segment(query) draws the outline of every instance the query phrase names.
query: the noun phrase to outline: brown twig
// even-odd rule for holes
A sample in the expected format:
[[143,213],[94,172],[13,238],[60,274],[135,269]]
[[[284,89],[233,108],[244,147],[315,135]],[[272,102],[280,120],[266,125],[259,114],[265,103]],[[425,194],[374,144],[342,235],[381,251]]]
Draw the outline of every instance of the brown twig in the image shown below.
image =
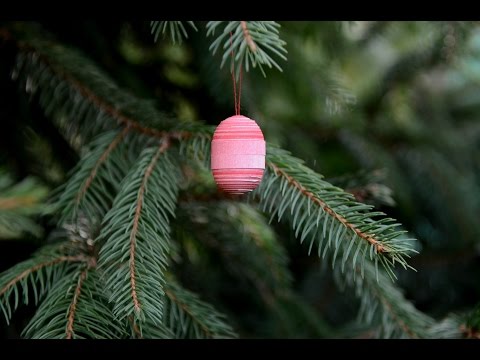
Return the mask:
[[213,337],[213,335],[206,325],[199,321],[197,317],[193,314],[188,306],[182,302],[171,292],[165,289],[165,293],[167,297],[177,304],[188,314],[189,314],[193,321],[197,323],[209,338]]
[[128,318],[130,322],[136,337],[140,339],[143,339],[143,337],[140,330],[138,326],[135,322],[133,318],[133,316],[129,316]]
[[76,309],[81,292],[81,290],[82,286],[87,274],[88,269],[84,269],[80,275],[74,294],[69,310],[68,323],[67,322],[66,335],[66,339],[72,339],[74,332],[73,328],[75,316]]
[[93,181],[95,177],[100,166],[105,162],[109,155],[118,145],[127,133],[128,133],[129,129],[127,126],[126,128],[116,136],[112,142],[103,153],[97,161],[82,188],[79,192],[76,198],[76,204],[78,205]]
[[243,31],[243,35],[248,46],[252,52],[256,52],[257,50],[257,46],[250,33],[247,27],[247,22],[245,21],[240,21],[240,24]]
[[30,274],[39,270],[43,268],[57,264],[63,262],[75,262],[88,261],[88,258],[83,255],[79,255],[77,256],[61,256],[53,260],[42,263],[36,265],[31,268],[24,271],[18,275],[4,286],[0,291],[0,297],[11,287],[24,278]]
[[156,163],[161,154],[167,150],[170,145],[169,138],[164,138],[157,152],[152,159],[144,174],[138,193],[137,199],[137,203],[134,217],[132,230],[130,236],[130,273],[131,293],[135,311],[138,312],[141,310],[136,289],[135,270],[136,235],[137,235],[141,211],[143,204],[144,194],[147,182],[152,173]]
[[350,229],[358,236],[363,239],[367,241],[374,246],[377,253],[384,253],[388,250],[376,239],[373,236],[366,234],[347,221],[343,216],[337,213],[332,209],[323,201],[316,196],[312,192],[308,191],[305,187],[292,177],[273,163],[269,162],[269,166],[272,168],[276,175],[280,175],[286,179],[288,183],[292,185],[298,189],[313,202],[317,204],[327,213],[343,224],[346,227]]

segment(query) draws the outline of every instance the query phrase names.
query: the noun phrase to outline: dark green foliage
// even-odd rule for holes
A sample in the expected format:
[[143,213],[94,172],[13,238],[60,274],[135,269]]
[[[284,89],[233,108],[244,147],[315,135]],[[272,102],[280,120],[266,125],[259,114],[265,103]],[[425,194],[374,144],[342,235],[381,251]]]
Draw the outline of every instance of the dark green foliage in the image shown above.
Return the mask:
[[126,330],[116,323],[111,309],[106,304],[105,293],[98,278],[97,273],[78,266],[69,266],[64,276],[57,281],[48,293],[24,332],[25,337],[37,339],[59,339],[70,338],[74,339],[89,338],[97,339],[120,338],[124,336]]
[[116,318],[123,319],[133,315],[135,322],[142,322],[148,319],[158,325],[162,324],[163,310],[163,288],[165,283],[164,272],[168,264],[169,247],[169,218],[174,216],[178,184],[178,171],[166,152],[167,144],[163,143],[159,146],[145,149],[136,164],[127,175],[111,208],[103,220],[103,226],[97,241],[103,243],[99,256],[99,270],[104,273],[106,286],[111,292],[109,301],[114,303],[113,310]]
[[66,273],[68,262],[82,261],[82,258],[77,255],[65,255],[64,250],[68,244],[64,243],[56,245],[45,246],[40,250],[30,259],[16,265],[0,276],[0,306],[7,323],[12,316],[13,311],[17,309],[20,303],[28,304],[31,299],[29,295],[33,294],[34,303],[37,304],[54,286]]
[[[161,32],[163,34],[163,38],[167,36],[166,31],[173,42],[174,43],[182,43],[183,37],[188,38],[188,34],[182,21],[151,21],[151,31],[154,36],[156,42]],[[196,31],[197,29],[193,21],[187,21],[188,25]]]
[[200,300],[197,295],[183,288],[172,279],[169,279],[165,290],[166,294],[166,316],[164,316],[164,322],[167,327],[172,330],[175,338],[203,339],[204,338],[231,338],[236,337],[235,333],[231,327],[226,323],[226,319],[224,315],[217,312],[211,305]]
[[83,158],[73,170],[71,177],[64,187],[58,191],[59,197],[53,206],[61,212],[59,223],[73,223],[80,217],[85,217],[92,228],[95,228],[111,206],[115,195],[118,191],[121,182],[135,162],[148,139],[140,135],[134,135],[125,131],[107,131],[89,144],[90,150],[86,152]]
[[[469,76],[477,70],[475,56],[469,53],[477,38],[470,23],[282,23],[258,21],[208,22],[202,33],[193,22],[151,21],[149,38],[148,23],[112,24],[98,32],[93,23],[83,24],[80,38],[44,23],[61,41],[33,23],[0,23],[0,38],[7,46],[0,48],[0,75],[12,78],[22,91],[9,97],[30,100],[32,114],[17,114],[11,119],[32,119],[26,124],[7,123],[10,129],[50,129],[34,135],[47,144],[54,131],[79,158],[75,166],[57,171],[62,185],[52,192],[48,206],[39,203],[47,191],[31,178],[0,176],[0,232],[11,238],[33,233],[43,240],[37,253],[0,274],[0,309],[8,324],[21,304],[37,308],[21,335],[31,338],[161,338],[319,337],[442,338],[478,338],[478,314],[467,310],[477,303],[474,280],[478,274],[478,233],[475,216],[480,208],[478,181],[478,128],[474,123],[478,98]],[[238,79],[244,69],[244,114],[257,120],[268,141],[266,168],[262,183],[249,197],[230,197],[217,191],[209,169],[212,125],[231,113],[230,71],[221,68],[228,60]],[[465,268],[443,274],[428,268],[428,256],[446,258],[453,248],[459,253]],[[447,290],[452,284],[469,291],[461,302]],[[33,205],[5,209],[27,195]],[[265,65],[284,72],[269,72],[267,82],[263,77]],[[460,54],[467,63],[448,67]],[[46,216],[35,223],[32,217],[41,212]],[[139,99],[137,89],[151,98]],[[19,165],[21,175],[31,171]],[[464,89],[464,100],[455,89]],[[133,63],[131,58],[149,59]]]
[[211,43],[210,50],[215,54],[220,48],[223,50],[221,68],[230,57],[233,57],[231,67],[235,72],[237,79],[240,74],[240,69],[244,68],[247,72],[252,68],[259,67],[263,75],[266,76],[262,66],[274,67],[281,71],[282,69],[272,56],[285,60],[287,51],[285,48],[286,43],[279,36],[279,30],[280,26],[277,22],[271,21],[231,21],[227,22],[217,21],[212,21],[207,24],[207,36],[214,35],[217,27],[223,27],[223,30],[217,38]]
[[0,168],[0,239],[5,238],[9,239],[18,238],[27,233],[40,237],[43,233],[43,229],[35,223],[32,217],[46,211],[45,207],[41,202],[46,196],[48,189],[34,178],[29,177],[18,183],[14,184],[10,175],[5,171]]
[[[179,237],[200,234],[197,241],[214,252],[214,256],[219,258],[239,281],[246,278],[262,296],[264,301],[270,301],[276,294],[280,294],[290,290],[292,281],[290,272],[288,268],[288,260],[284,249],[262,215],[252,207],[241,203],[223,201],[213,204],[202,202],[190,202],[181,205],[179,216],[179,220],[188,224],[188,228],[177,229]],[[229,226],[225,228],[225,220]]]
[[[360,304],[359,317],[363,323],[372,324],[376,331],[376,336],[383,338],[430,338],[430,328],[434,323],[433,319],[417,310],[411,302],[407,301],[399,289],[395,287],[383,271],[377,271],[371,263],[366,262],[363,272],[363,277],[359,279],[353,276],[355,273],[336,274],[341,287],[347,285],[354,289],[357,296],[360,300]],[[360,273],[358,266],[355,270]]]
[[366,258],[375,263],[375,269],[380,262],[391,278],[396,277],[393,269],[396,263],[408,268],[406,260],[414,250],[408,243],[409,239],[404,237],[405,230],[401,230],[394,219],[377,217],[385,215],[380,212],[371,212],[373,206],[356,202],[351,194],[326,182],[322,177],[303,165],[302,161],[279,149],[269,147],[267,159],[268,169],[261,184],[256,190],[256,195],[261,198],[263,211],[271,213],[271,219],[281,220],[285,216],[289,217],[296,237],[302,242],[308,238],[309,254],[313,248],[319,257],[325,257],[328,248],[333,252],[332,267],[334,267],[341,246],[346,247],[339,262],[344,270],[347,260],[355,270],[358,264],[362,275]]

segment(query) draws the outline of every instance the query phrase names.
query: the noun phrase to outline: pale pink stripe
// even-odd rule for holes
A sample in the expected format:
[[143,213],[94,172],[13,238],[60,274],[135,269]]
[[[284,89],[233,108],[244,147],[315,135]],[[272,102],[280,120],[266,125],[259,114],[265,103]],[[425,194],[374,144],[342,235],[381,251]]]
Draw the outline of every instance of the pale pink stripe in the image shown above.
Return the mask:
[[248,168],[265,169],[265,155],[242,155],[228,154],[230,155],[216,156],[212,156],[211,167],[213,169],[229,169]]
[[212,154],[216,154],[213,156],[220,156],[223,154],[232,154],[255,155],[265,155],[266,149],[266,144],[264,140],[216,140],[212,142]]

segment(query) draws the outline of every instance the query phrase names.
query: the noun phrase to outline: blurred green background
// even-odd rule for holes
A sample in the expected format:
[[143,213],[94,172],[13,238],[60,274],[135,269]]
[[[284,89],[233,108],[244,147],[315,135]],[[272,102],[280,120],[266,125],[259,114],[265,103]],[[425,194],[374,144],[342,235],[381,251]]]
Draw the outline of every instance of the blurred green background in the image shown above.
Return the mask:
[[[480,300],[480,174],[480,28],[478,23],[456,22],[282,22],[280,35],[287,43],[288,61],[281,63],[284,71],[268,70],[266,79],[256,69],[243,75],[242,113],[258,121],[268,141],[289,150],[330,181],[353,193],[358,200],[369,203],[398,220],[418,239],[419,254],[409,262],[419,271],[400,272],[398,284],[418,309],[440,320],[452,312],[460,313],[472,309]],[[205,27],[200,24],[198,33],[190,31],[188,40],[180,45],[163,38],[154,44],[148,21],[69,21],[29,23],[47,31],[59,42],[78,49],[105,71],[121,86],[139,97],[153,99],[159,108],[182,120],[200,120],[213,125],[233,114],[233,94],[231,78],[227,68],[219,69],[221,55],[212,56],[208,49],[212,39],[205,36]],[[15,51],[0,41],[0,272],[28,257],[52,230],[45,204],[49,192],[65,181],[68,172],[80,157],[33,101],[11,80]],[[299,298],[294,310],[292,302],[268,307],[251,294],[260,290],[239,278],[234,271],[225,272],[233,263],[219,263],[199,275],[186,264],[182,264],[183,282],[226,312],[242,337],[370,337],[370,332],[355,323],[357,303],[352,294],[336,287],[329,271],[316,256],[309,257],[288,226],[273,223],[276,234],[288,250],[295,289]],[[34,310],[33,306],[22,306],[9,325],[0,320],[0,337],[17,338]]]

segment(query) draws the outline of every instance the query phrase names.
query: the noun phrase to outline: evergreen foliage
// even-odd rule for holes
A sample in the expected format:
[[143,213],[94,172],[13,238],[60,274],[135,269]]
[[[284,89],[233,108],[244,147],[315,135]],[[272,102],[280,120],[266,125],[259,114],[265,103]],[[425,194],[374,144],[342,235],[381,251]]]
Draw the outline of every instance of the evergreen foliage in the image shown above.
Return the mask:
[[[1,51],[12,57],[7,70],[25,97],[43,112],[41,121],[50,122],[78,158],[62,184],[51,191],[48,204],[42,203],[48,190],[30,176],[16,184],[6,172],[0,173],[0,237],[14,238],[29,233],[44,239],[35,254],[0,274],[0,309],[7,324],[21,305],[35,304],[35,311],[21,335],[28,338],[233,338],[250,335],[247,329],[258,328],[254,336],[319,337],[340,337],[357,332],[355,325],[332,330],[332,321],[304,296],[291,262],[293,256],[314,255],[304,261],[317,264],[305,279],[322,279],[311,293],[324,286],[334,287],[337,295],[356,299],[338,321],[344,326],[346,313],[356,313],[363,330],[382,338],[478,338],[479,311],[456,313],[420,311],[412,300],[407,280],[422,271],[414,257],[432,242],[434,231],[408,217],[403,225],[389,215],[395,205],[411,209],[413,216],[431,212],[450,237],[448,226],[451,218],[468,249],[475,249],[478,233],[474,216],[480,205],[480,201],[465,190],[478,187],[478,160],[453,164],[447,154],[470,128],[454,129],[453,142],[441,149],[441,141],[426,137],[431,125],[409,123],[412,108],[388,106],[392,103],[405,103],[405,90],[400,86],[413,78],[418,70],[430,67],[441,61],[451,61],[454,51],[444,37],[453,36],[459,48],[466,45],[471,24],[416,24],[433,39],[429,47],[417,51],[418,43],[403,44],[406,50],[384,66],[374,88],[357,81],[355,89],[348,89],[339,62],[327,68],[329,49],[315,47],[321,36],[337,38],[339,48],[351,49],[352,45],[337,26],[311,33],[308,24],[292,23],[283,38],[283,27],[272,21],[212,21],[204,24],[204,35],[193,21],[151,21],[149,41],[175,58],[189,57],[186,47],[190,40],[214,57],[198,59],[197,69],[221,56],[214,69],[229,79],[229,69],[221,69],[228,60],[238,80],[243,70],[256,79],[253,70],[258,67],[265,77],[269,68],[268,79],[278,86],[278,98],[268,103],[268,91],[247,81],[245,87],[246,105],[262,125],[265,112],[288,114],[264,126],[269,139],[263,183],[246,198],[229,197],[216,191],[209,169],[212,124],[176,115],[173,104],[142,99],[132,86],[130,90],[80,50],[63,44],[39,25],[27,23],[0,23]],[[314,140],[291,144],[320,125],[360,162],[364,170],[345,177],[310,163],[311,157],[302,160],[283,148],[296,148],[301,157],[318,151]],[[282,127],[296,98],[303,115],[314,123],[286,135]],[[233,300],[243,302],[245,291],[256,299],[247,301],[262,320],[242,319],[229,304]],[[395,38],[403,28],[387,25],[367,29],[358,43],[368,43],[378,35]],[[196,86],[188,85],[181,66],[172,71],[171,83],[187,93]],[[451,206],[445,210],[443,199],[431,196],[431,189],[443,190]],[[171,95],[187,114],[191,104],[180,96]],[[357,100],[357,92],[363,114],[352,113]],[[299,78],[311,81],[301,89],[296,87]],[[410,180],[416,184],[415,189],[402,191]],[[349,115],[358,122],[343,128]],[[41,213],[45,216],[39,224],[32,217]],[[286,89],[297,89],[289,101]],[[460,149],[453,156],[460,160],[465,156]],[[312,97],[312,93],[322,95],[322,104]],[[402,134],[395,126],[406,123]],[[388,175],[377,169],[389,166]],[[412,200],[411,191],[422,200]],[[471,145],[479,139],[471,134]],[[468,209],[466,216],[456,208]],[[406,168],[412,179],[403,174]],[[304,55],[305,67],[299,60]]]

